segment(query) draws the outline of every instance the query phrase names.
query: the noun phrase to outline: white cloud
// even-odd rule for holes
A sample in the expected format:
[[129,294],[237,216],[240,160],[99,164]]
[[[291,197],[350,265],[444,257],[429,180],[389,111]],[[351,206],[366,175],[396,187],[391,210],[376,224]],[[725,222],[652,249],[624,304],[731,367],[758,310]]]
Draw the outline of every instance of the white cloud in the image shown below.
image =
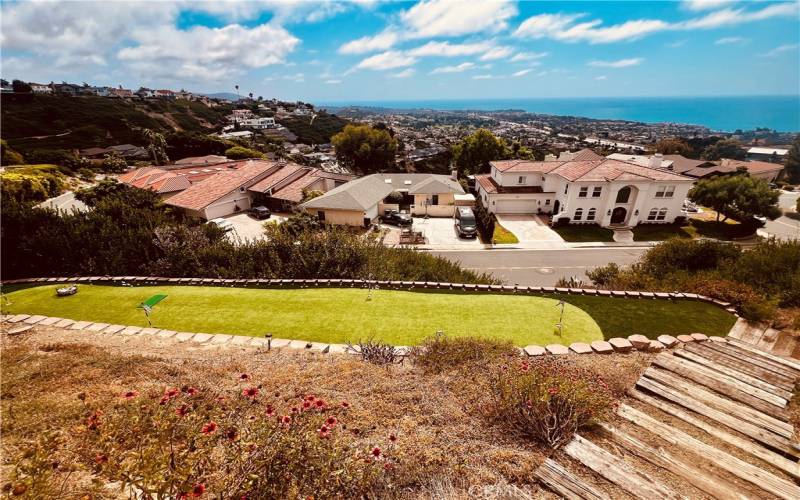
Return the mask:
[[399,38],[398,34],[392,31],[387,30],[373,36],[366,36],[343,44],[339,49],[339,53],[346,54],[360,54],[388,49],[398,42]]
[[392,78],[407,78],[412,76],[415,74],[415,70],[412,68],[408,68],[408,69],[389,75]]
[[596,77],[593,79],[600,81],[607,80],[607,76],[603,75],[601,75]]
[[748,39],[740,37],[724,37],[715,41],[715,45],[734,45],[743,44],[749,41]]
[[473,79],[478,80],[483,80],[499,78],[497,76],[490,74],[483,74],[481,75],[476,75],[472,77]]
[[794,43],[796,44],[784,44],[777,47],[765,53],[760,55],[760,57],[775,57],[783,53],[792,51],[800,49],[800,44]]
[[635,66],[640,64],[645,60],[642,58],[630,58],[613,61],[603,61],[597,60],[589,62],[587,66],[596,67],[617,68],[621,68]]
[[456,65],[439,67],[432,70],[430,74],[453,73],[457,73],[472,69],[476,67],[474,63],[470,62],[466,62]]
[[645,36],[658,32],[703,29],[710,29],[763,20],[775,17],[797,16],[799,3],[793,1],[769,5],[758,10],[747,10],[743,8],[733,9],[728,8],[710,13],[700,17],[681,22],[671,23],[656,19],[645,19],[631,20],[617,25],[603,26],[603,21],[599,19],[583,22],[576,22],[586,14],[542,14],[526,19],[513,34],[521,38],[547,38],[568,42],[577,42],[582,41],[594,44],[637,40]]
[[416,63],[417,59],[398,51],[387,51],[367,58],[363,60],[356,65],[356,69],[361,69],[384,70],[408,66],[410,66]]
[[288,75],[284,75],[283,78],[284,80],[293,81],[297,83],[303,83],[305,80],[305,75],[302,73],[295,73],[297,74]]
[[285,58],[301,42],[282,27],[269,24],[248,28],[234,24],[219,28],[196,26],[188,30],[179,30],[171,26],[154,29],[140,29],[130,35],[135,45],[121,49],[118,53],[119,59],[129,63],[143,74],[150,76],[179,76],[183,78],[206,80],[218,80],[240,73],[243,69],[256,68],[285,62]]
[[488,41],[471,43],[453,44],[446,42],[439,42],[431,41],[421,46],[408,50],[407,53],[412,56],[417,56],[421,57],[432,56],[450,57],[472,55],[488,51],[493,48],[493,43]]
[[531,53],[518,53],[513,56],[510,60],[512,62],[516,62],[531,61],[546,57],[550,54],[547,52],[537,53],[533,52]]
[[325,80],[325,83],[328,84],[338,84],[342,82],[342,80],[335,79],[331,79],[329,80]]
[[483,61],[494,60],[506,58],[510,56],[514,53],[514,49],[510,47],[506,46],[498,46],[500,47],[495,47],[489,50],[480,57],[480,60]]
[[669,48],[678,48],[685,45],[688,41],[687,39],[682,39],[672,42],[668,43],[665,45]]
[[516,7],[513,3],[494,1],[483,1],[423,0],[400,14],[401,21],[410,32],[410,36],[416,38],[424,37],[459,36],[472,33],[485,32],[497,32],[507,28],[507,21],[518,13]]
[[687,9],[693,11],[712,10],[731,3],[735,0],[682,0],[682,6]]
[[533,70],[531,69],[526,69],[515,72],[512,76],[515,77],[520,77],[525,75],[531,72]]

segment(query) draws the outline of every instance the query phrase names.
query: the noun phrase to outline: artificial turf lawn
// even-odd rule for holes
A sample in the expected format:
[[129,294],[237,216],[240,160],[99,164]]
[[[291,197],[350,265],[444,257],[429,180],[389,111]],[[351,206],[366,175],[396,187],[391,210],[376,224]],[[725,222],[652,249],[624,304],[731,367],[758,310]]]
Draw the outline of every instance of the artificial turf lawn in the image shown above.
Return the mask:
[[81,320],[141,326],[147,326],[146,318],[137,305],[157,293],[169,296],[155,307],[151,317],[154,326],[170,330],[259,336],[268,332],[279,338],[291,338],[330,343],[340,343],[373,337],[398,345],[412,345],[439,330],[449,335],[475,335],[509,339],[517,345],[583,342],[638,333],[653,337],[663,333],[674,334],[699,332],[711,335],[725,335],[735,319],[717,307],[689,300],[671,301],[566,295],[562,337],[556,334],[555,326],[559,318],[558,296],[551,297],[478,293],[375,290],[368,302],[366,289],[334,288],[292,289],[257,289],[187,286],[153,286],[131,287],[80,285],[78,295],[55,298],[56,284],[19,289],[7,294],[3,306],[3,313],[39,314]]
[[512,244],[519,243],[518,238],[510,231],[504,227],[498,222],[496,222],[495,225],[493,237],[493,242],[496,244]]

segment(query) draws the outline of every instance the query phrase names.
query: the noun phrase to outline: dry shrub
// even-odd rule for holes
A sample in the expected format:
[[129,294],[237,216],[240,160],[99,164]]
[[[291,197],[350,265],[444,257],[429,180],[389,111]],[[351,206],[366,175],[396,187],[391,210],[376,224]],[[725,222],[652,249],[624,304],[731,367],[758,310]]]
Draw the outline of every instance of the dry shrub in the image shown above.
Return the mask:
[[370,338],[364,341],[359,340],[355,347],[348,342],[346,349],[348,352],[356,354],[364,361],[370,363],[378,365],[390,365],[402,361],[403,357],[403,353],[396,347],[390,344]]
[[607,385],[597,373],[561,358],[544,358],[531,361],[527,360],[497,369],[489,384],[489,401],[484,409],[492,420],[519,435],[531,438],[549,447],[556,448],[568,442],[578,429],[607,418],[616,405],[616,400]]
[[440,373],[465,366],[486,365],[501,361],[505,361],[509,358],[518,356],[518,349],[509,341],[477,337],[449,337],[445,335],[436,335],[425,340],[419,345],[414,347],[411,352],[412,359],[415,365],[419,366],[427,373]]

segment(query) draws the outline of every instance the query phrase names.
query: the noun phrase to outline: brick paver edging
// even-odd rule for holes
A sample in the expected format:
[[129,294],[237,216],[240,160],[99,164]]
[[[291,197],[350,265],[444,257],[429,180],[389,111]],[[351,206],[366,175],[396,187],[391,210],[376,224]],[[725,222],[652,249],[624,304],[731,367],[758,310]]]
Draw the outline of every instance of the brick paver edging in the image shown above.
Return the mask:
[[[163,329],[121,325],[36,315],[19,314],[15,315],[4,315],[0,318],[3,333],[10,336],[20,335],[37,326],[50,326],[77,331],[83,331],[98,334],[145,337],[149,336],[172,340],[176,342],[191,342],[212,346],[222,346],[227,345],[246,348],[287,349],[306,350],[322,354],[335,353],[358,354],[357,350],[348,350],[346,344],[329,344],[302,340],[244,336],[239,335],[180,332]],[[530,345],[519,349],[519,354],[533,357],[549,355],[582,354],[608,354],[614,352],[630,352],[634,350],[649,352],[656,352],[687,343],[711,341],[718,342],[728,342],[725,338],[695,333],[690,335],[680,335],[676,337],[661,334],[656,341],[640,335],[632,335],[627,338],[612,338],[607,341],[597,340],[589,344],[577,342],[570,345],[552,344],[546,346]],[[396,346],[403,357],[411,350],[405,346]]]
[[[258,288],[307,287],[358,287],[375,286],[382,288],[411,290],[416,289],[435,289],[474,292],[502,292],[520,294],[548,294],[559,293],[627,298],[671,300],[680,298],[704,301],[726,309],[738,317],[735,309],[728,303],[697,294],[673,292],[669,293],[654,292],[620,291],[550,287],[539,287],[407,281],[389,281],[342,279],[233,279],[142,277],[128,276],[122,277],[89,277],[32,278],[5,281],[1,284],[54,283],[70,282],[127,285],[155,285],[164,284],[177,285],[238,286]],[[2,318],[4,332],[13,335],[22,333],[37,324],[102,333],[125,335],[152,335],[164,338],[171,338],[180,342],[191,341],[203,344],[220,345],[228,344],[244,347],[258,347],[302,349],[323,353],[346,353],[345,344],[329,344],[296,340],[185,332],[81,321],[20,314]],[[632,335],[627,338],[616,338],[594,341],[589,344],[577,342],[570,345],[552,344],[545,346],[531,345],[521,348],[520,352],[529,356],[626,352],[633,350],[654,352],[686,343],[708,341],[727,342],[723,337],[708,337],[702,333],[674,337],[664,334],[654,341],[642,335]],[[7,330],[5,323],[19,324]],[[408,347],[400,346],[401,352],[408,353]]]

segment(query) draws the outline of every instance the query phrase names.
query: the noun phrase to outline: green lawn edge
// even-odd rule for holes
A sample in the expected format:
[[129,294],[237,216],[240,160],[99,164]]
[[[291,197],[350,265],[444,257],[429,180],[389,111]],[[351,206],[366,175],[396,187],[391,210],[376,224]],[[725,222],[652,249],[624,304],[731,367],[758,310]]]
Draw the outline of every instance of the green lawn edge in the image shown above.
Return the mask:
[[[408,291],[374,290],[371,302],[366,300],[368,291],[357,288],[286,288],[272,289],[227,287],[157,286],[120,287],[108,285],[79,285],[79,294],[68,298],[54,298],[57,283],[6,290],[2,306],[3,313],[39,314],[81,320],[147,327],[146,317],[135,305],[156,293],[166,293],[168,297],[153,313],[154,326],[181,331],[259,336],[269,332],[276,337],[333,343],[343,343],[373,336],[398,345],[412,345],[439,330],[454,336],[464,335],[487,336],[510,340],[517,345],[584,342],[639,333],[653,339],[662,334],[704,333],[708,335],[726,335],[735,322],[734,316],[711,304],[687,299],[667,300],[617,298],[560,294],[523,295],[431,290]],[[565,310],[563,336],[558,336],[555,330],[561,298],[569,305]],[[222,308],[218,304],[226,299],[234,301]],[[168,308],[171,299],[177,309]]]

